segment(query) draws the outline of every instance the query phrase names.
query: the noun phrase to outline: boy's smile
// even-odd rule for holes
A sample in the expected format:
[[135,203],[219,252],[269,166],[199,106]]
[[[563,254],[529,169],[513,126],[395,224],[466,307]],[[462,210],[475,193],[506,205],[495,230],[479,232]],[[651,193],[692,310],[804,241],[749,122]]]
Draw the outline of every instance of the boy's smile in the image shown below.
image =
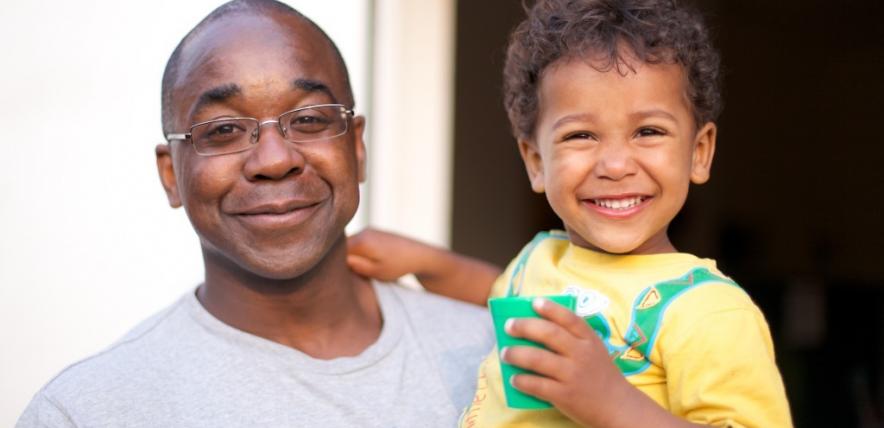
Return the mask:
[[673,64],[647,64],[634,60],[603,72],[581,59],[556,62],[544,70],[538,89],[538,116],[532,141],[520,141],[519,145],[534,191],[545,192],[552,208],[563,221],[572,241],[580,246],[612,253],[648,254],[675,251],[667,236],[667,226],[684,204],[691,181],[699,184],[708,180],[715,142],[715,125],[711,123],[696,126],[686,91],[686,80],[681,66]]

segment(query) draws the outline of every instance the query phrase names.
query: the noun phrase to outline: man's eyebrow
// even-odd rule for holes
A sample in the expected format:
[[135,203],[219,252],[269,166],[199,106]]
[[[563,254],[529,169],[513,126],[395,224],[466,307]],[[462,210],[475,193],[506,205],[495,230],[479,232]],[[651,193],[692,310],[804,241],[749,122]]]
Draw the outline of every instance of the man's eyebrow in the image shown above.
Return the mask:
[[203,92],[199,97],[193,108],[193,112],[196,112],[208,105],[220,103],[228,99],[241,93],[241,88],[234,83],[230,83],[209,89]]
[[308,92],[320,92],[326,94],[331,99],[333,103],[339,103],[328,86],[322,82],[316,80],[310,79],[298,78],[293,81],[292,84],[294,88]]

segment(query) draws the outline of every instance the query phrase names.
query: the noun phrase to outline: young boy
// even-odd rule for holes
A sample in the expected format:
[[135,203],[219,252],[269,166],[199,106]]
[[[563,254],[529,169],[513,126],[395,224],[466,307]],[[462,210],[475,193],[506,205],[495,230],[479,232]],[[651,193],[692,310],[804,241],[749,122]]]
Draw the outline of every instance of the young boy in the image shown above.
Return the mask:
[[[714,261],[675,251],[666,229],[684,203],[690,184],[708,181],[716,140],[715,119],[721,107],[718,84],[718,58],[700,16],[665,0],[539,0],[512,35],[505,65],[505,103],[533,191],[545,193],[551,206],[564,223],[565,232],[540,233],[494,282],[494,267],[390,234],[369,231],[351,241],[350,265],[362,274],[388,279],[413,271],[428,290],[475,302],[519,291],[523,295],[574,294],[578,302],[575,314],[544,299],[536,299],[533,306],[543,319],[519,319],[506,326],[510,334],[538,342],[549,349],[519,347],[505,348],[499,358],[536,373],[501,380],[497,352],[489,356],[480,369],[477,393],[460,421],[466,427],[506,426],[543,427],[581,425],[599,427],[677,426],[780,427],[792,425],[765,318],[744,291],[716,268]],[[556,409],[535,411],[507,409],[501,388],[504,380],[520,390],[552,403]]]

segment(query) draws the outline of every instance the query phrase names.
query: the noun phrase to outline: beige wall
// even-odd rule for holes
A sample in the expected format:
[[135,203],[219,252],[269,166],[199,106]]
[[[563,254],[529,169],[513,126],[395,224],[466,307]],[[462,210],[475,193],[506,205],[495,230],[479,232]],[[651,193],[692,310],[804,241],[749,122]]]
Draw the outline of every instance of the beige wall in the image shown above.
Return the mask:
[[408,0],[380,0],[376,7],[373,95],[372,137],[368,143],[370,160],[368,210],[371,224],[376,227],[407,233],[438,244],[447,245],[450,239],[453,76],[455,0],[420,1]]

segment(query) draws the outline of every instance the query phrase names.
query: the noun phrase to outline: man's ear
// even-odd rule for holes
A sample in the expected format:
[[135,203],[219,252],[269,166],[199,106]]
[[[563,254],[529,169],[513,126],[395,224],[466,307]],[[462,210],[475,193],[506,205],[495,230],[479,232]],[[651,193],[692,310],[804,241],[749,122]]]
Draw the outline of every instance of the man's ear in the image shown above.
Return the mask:
[[358,179],[360,183],[364,183],[366,179],[366,153],[364,140],[365,116],[357,116],[352,119],[352,130],[354,137],[354,148],[357,162],[358,174]]
[[171,148],[170,144],[158,144],[155,149],[156,157],[156,162],[160,180],[163,187],[167,195],[168,202],[172,208],[177,208],[182,205],[178,189],[173,163]]
[[536,143],[523,139],[519,139],[518,144],[519,150],[527,171],[532,190],[537,193],[542,193],[545,191],[544,180],[544,176],[542,158]]
[[715,150],[717,131],[716,125],[712,122],[708,122],[697,132],[693,146],[691,170],[690,178],[692,183],[697,184],[702,184],[708,181]]

